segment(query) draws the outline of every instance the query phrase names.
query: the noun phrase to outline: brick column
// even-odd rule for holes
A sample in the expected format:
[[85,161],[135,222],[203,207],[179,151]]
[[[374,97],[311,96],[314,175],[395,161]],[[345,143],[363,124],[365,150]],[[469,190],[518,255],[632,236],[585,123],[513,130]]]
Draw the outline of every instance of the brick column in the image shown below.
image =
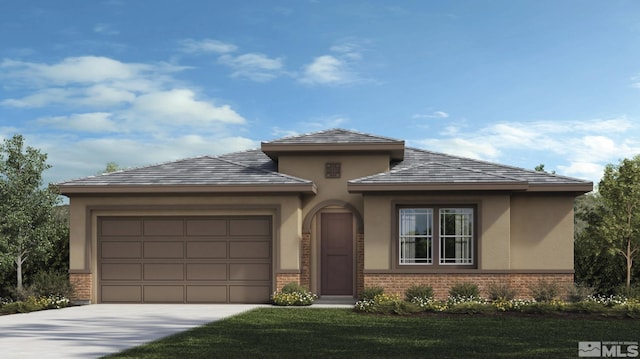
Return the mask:
[[308,289],[311,289],[310,273],[311,261],[311,234],[306,233],[302,235],[301,246],[301,265],[300,284]]
[[70,282],[74,288],[74,292],[70,300],[75,303],[84,304],[90,304],[92,300],[92,277],[91,273],[70,273],[69,278]]
[[365,283],[364,270],[364,233],[358,233],[356,236],[356,297],[360,298],[364,290]]

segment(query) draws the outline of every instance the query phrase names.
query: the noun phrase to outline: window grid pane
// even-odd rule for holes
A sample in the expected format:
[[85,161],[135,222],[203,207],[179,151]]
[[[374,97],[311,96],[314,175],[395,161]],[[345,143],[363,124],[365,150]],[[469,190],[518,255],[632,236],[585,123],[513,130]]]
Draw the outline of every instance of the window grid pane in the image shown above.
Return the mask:
[[433,231],[433,210],[425,208],[413,209],[408,208],[406,209],[400,209],[400,223],[399,227],[400,243],[400,264],[432,264],[433,258],[432,249]]
[[469,208],[448,208],[444,209],[440,209],[440,255],[439,264],[473,264],[473,210]]

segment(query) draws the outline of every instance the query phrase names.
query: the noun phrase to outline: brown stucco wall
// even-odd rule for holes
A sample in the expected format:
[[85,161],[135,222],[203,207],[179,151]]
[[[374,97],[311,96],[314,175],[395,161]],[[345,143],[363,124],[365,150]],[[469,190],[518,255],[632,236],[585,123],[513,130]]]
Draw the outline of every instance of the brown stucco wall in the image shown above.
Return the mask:
[[523,269],[556,269],[573,270],[573,245],[574,215],[573,210],[574,196],[565,194],[524,194],[514,194],[511,198],[511,268],[516,270]]
[[494,194],[469,193],[465,194],[435,195],[364,195],[365,212],[364,216],[365,230],[365,271],[394,270],[396,257],[397,236],[394,221],[396,204],[460,204],[475,203],[478,207],[478,270],[542,270],[549,271],[558,270],[564,272],[573,270],[573,194]]

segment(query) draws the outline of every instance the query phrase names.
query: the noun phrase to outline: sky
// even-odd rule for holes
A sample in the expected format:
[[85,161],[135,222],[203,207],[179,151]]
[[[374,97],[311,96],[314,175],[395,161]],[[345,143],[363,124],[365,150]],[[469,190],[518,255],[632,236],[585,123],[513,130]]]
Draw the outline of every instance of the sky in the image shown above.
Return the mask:
[[261,141],[335,128],[342,128],[405,140],[409,146],[526,168],[544,164],[546,170],[599,183],[605,166],[640,154],[640,2],[632,0],[469,0],[363,1],[315,0],[227,1],[189,0],[59,0],[0,0],[0,140],[22,133],[28,145],[47,153],[51,168],[44,175],[45,182],[57,182],[98,174],[112,161],[125,168],[149,165],[191,157],[259,148]]

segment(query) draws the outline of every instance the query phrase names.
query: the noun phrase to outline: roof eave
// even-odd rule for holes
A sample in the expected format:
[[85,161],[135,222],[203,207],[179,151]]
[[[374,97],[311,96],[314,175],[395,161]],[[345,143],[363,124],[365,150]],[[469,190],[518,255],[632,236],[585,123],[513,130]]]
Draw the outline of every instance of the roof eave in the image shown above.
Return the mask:
[[510,183],[496,183],[492,182],[484,183],[464,183],[460,182],[458,183],[453,182],[449,183],[379,183],[375,184],[369,183],[348,183],[347,187],[349,192],[353,193],[372,192],[396,192],[419,191],[525,191],[529,188],[527,183],[522,182]]
[[213,194],[236,193],[286,193],[317,194],[317,186],[313,183],[302,183],[300,184],[262,184],[248,185],[244,184],[238,185],[59,185],[58,187],[61,194],[68,196],[88,194],[191,194],[200,194],[209,193]]
[[358,143],[306,143],[284,144],[263,142],[260,149],[273,160],[277,160],[280,155],[293,153],[298,154],[302,153],[351,152],[376,152],[389,153],[392,160],[403,160],[405,146],[404,141],[399,141],[395,142],[380,142]]
[[531,192],[566,192],[587,193],[593,191],[593,182],[586,182],[584,183],[562,184],[530,184],[528,191]]

